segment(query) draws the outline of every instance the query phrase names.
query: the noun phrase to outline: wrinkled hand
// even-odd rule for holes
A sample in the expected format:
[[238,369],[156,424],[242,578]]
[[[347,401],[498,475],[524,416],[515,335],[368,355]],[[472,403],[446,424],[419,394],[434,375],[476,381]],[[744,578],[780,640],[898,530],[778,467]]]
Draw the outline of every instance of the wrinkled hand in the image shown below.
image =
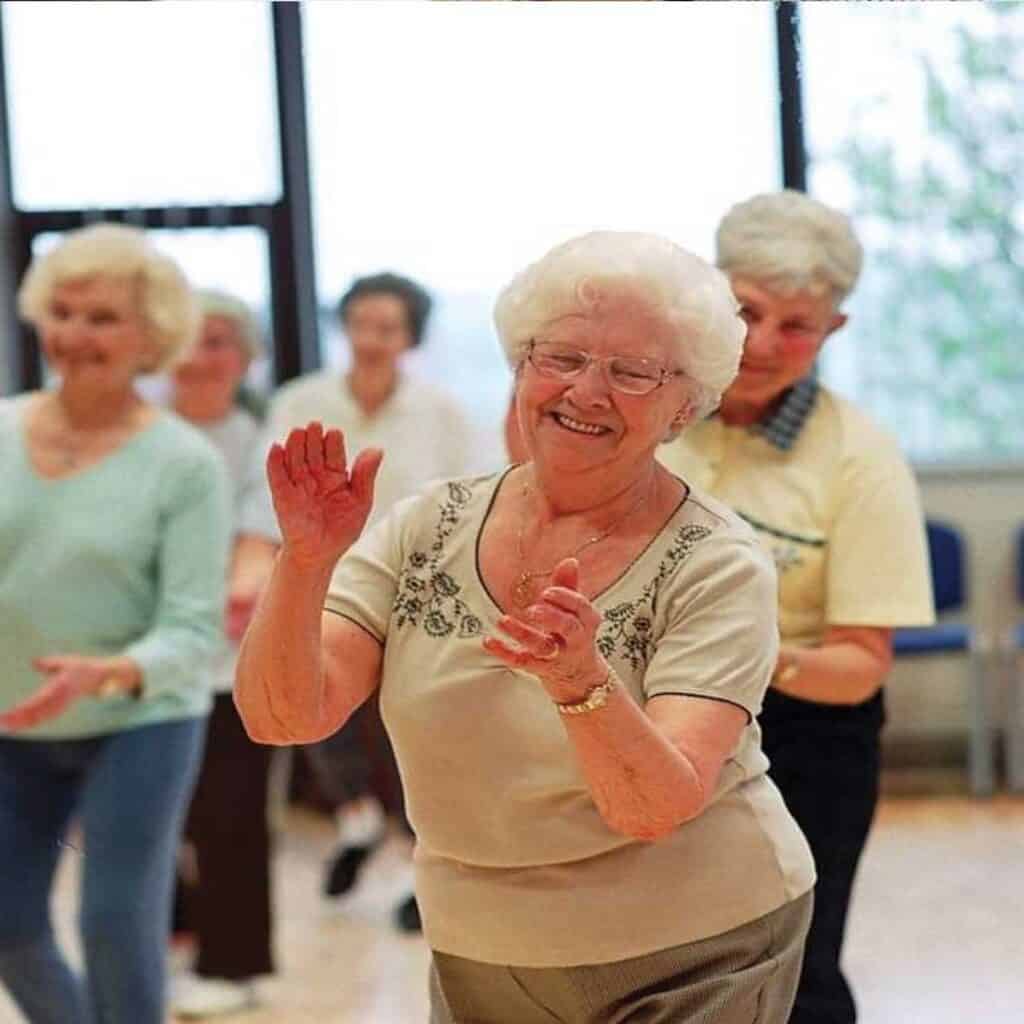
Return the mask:
[[609,668],[595,646],[596,634],[602,620],[600,614],[579,589],[579,564],[574,558],[567,558],[559,564],[552,575],[551,585],[542,592],[539,600],[525,611],[523,619],[504,614],[499,620],[499,628],[513,643],[491,635],[483,640],[484,648],[511,667],[523,669],[538,677],[554,701],[571,702],[583,699],[587,690],[603,681]]
[[372,506],[374,483],[383,455],[378,448],[361,452],[348,471],[343,434],[333,428],[325,433],[320,423],[312,422],[304,429],[292,430],[284,445],[273,445],[267,459],[267,473],[285,551],[299,567],[313,569],[330,568],[361,534]]
[[0,729],[13,732],[29,728],[58,716],[80,697],[96,695],[103,683],[111,677],[113,662],[109,658],[75,655],[57,655],[35,659],[32,666],[46,677],[43,685],[31,696],[0,715]]

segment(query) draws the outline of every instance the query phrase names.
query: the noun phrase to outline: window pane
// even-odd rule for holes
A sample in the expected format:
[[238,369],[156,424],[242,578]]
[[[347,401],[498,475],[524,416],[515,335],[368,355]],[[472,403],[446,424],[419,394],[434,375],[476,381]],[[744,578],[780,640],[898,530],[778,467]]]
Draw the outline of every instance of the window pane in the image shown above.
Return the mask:
[[[263,394],[267,393],[272,382],[271,311],[269,276],[269,255],[267,235],[260,227],[233,228],[157,229],[147,231],[148,236],[158,248],[176,261],[195,288],[217,288],[230,293],[248,304],[261,326],[266,348],[264,358],[255,361],[250,368],[247,383],[254,390]],[[56,245],[61,236],[55,233],[37,235],[33,242],[33,254],[37,256]],[[163,392],[159,382],[149,382],[146,386],[146,392],[157,397]]]
[[269,4],[252,2],[60,3],[47,1],[3,4],[5,59],[7,63],[15,203],[25,209],[182,205],[274,200],[280,194],[280,182]]
[[826,380],[868,407],[899,436],[917,460],[999,459],[1024,453],[1019,404],[1024,391],[1024,364],[1019,355],[1019,312],[1024,304],[1024,147],[1024,4],[801,4],[805,90],[813,193],[853,214],[867,252],[864,276],[849,305],[851,323],[827,347],[823,370]]
[[[483,422],[493,422],[506,402],[510,379],[492,330],[491,310],[497,291],[512,275],[555,243],[596,227],[660,232],[709,257],[716,219],[736,199],[779,185],[776,70],[772,4],[545,4],[403,4],[399,20],[388,3],[314,3],[304,6],[320,296],[326,309],[355,275],[390,269],[418,278],[439,303],[420,368],[451,386]],[[325,338],[325,362],[336,363],[344,357],[336,330]]]

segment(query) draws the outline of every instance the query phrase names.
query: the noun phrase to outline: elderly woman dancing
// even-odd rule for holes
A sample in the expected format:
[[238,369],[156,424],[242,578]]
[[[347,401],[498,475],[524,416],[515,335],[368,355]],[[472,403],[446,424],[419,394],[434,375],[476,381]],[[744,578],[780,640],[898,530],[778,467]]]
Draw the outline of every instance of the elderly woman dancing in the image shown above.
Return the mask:
[[515,278],[498,299],[495,321],[515,373],[518,416],[529,461],[495,476],[448,482],[404,503],[362,538],[381,451],[363,451],[348,469],[342,436],[312,424],[272,450],[267,464],[284,543],[273,576],[241,649],[235,696],[252,737],[271,743],[307,742],[332,733],[378,686],[417,837],[417,893],[432,954],[432,1022],[782,1022],[789,1012],[810,914],[813,868],[806,845],[767,774],[755,720],[777,656],[776,574],[749,527],[723,505],[689,488],[655,461],[656,448],[713,407],[736,371],[745,330],[722,274],[661,237],[602,231],[564,243]]
[[[215,652],[220,634],[229,527],[225,472],[216,451],[190,426],[144,401],[135,389],[136,377],[166,365],[194,335],[199,316],[191,290],[176,265],[151,248],[140,230],[101,224],[71,234],[30,267],[20,291],[21,310],[38,329],[45,357],[60,381],[55,389],[0,400],[0,658],[4,667],[0,689],[0,931],[0,978],[31,1024],[160,1024],[164,1019],[165,954],[174,861],[180,827],[198,763],[210,698],[201,662]],[[57,950],[49,918],[50,888],[66,830],[76,818],[83,836],[81,922],[86,979],[77,978]]]

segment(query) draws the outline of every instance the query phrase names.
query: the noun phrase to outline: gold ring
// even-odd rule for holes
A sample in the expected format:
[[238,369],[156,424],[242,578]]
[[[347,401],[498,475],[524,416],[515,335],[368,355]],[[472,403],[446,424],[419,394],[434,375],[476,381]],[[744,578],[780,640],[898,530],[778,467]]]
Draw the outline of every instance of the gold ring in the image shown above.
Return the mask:
[[551,661],[556,659],[560,653],[561,649],[561,645],[553,637],[548,637],[548,641],[551,645],[552,649],[549,653],[541,655],[534,655],[538,660],[547,661]]

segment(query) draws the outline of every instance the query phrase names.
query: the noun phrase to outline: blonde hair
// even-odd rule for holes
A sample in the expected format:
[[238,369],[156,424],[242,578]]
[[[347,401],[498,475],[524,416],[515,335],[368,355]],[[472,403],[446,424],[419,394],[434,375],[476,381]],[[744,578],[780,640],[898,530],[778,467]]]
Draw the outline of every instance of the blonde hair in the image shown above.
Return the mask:
[[67,282],[101,276],[138,281],[142,317],[149,338],[157,351],[153,365],[145,367],[146,372],[165,368],[196,337],[200,322],[200,311],[194,292],[176,263],[153,247],[142,230],[121,224],[101,223],[69,232],[54,249],[33,260],[19,287],[18,308],[24,319],[38,327],[46,320],[55,288]]
[[214,289],[201,289],[197,294],[201,317],[218,316],[231,321],[236,327],[242,346],[250,360],[256,360],[263,354],[264,348],[262,333],[254,315],[247,304],[230,293]]
[[550,323],[567,315],[593,313],[607,298],[634,297],[671,329],[678,366],[690,380],[694,415],[701,418],[714,410],[737,372],[747,326],[738,315],[739,307],[725,275],[702,259],[662,237],[639,232],[595,231],[562,243],[518,274],[500,293],[494,311],[496,327],[507,358],[514,367],[521,364],[530,341]]
[[836,307],[852,292],[862,268],[863,251],[849,220],[844,214],[795,190],[758,195],[732,207],[720,222],[716,235],[717,265],[731,276],[745,277],[785,293],[808,291],[817,294],[829,293]]

